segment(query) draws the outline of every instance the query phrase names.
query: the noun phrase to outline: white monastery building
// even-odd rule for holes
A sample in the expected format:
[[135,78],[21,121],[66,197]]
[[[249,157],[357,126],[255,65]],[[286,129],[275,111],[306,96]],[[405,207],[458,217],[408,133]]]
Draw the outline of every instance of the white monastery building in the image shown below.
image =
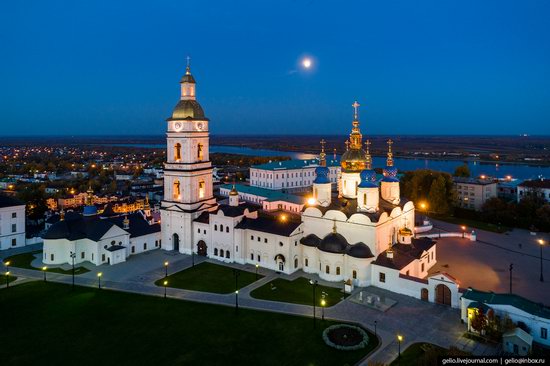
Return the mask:
[[0,250],[4,250],[12,248],[20,247],[25,245],[25,203],[11,197],[3,195],[0,195]]

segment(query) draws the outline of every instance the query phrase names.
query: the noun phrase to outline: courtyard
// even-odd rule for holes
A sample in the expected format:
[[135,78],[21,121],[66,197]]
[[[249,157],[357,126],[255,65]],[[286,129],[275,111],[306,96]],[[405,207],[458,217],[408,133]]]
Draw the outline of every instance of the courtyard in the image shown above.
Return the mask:
[[318,322],[316,330],[312,328],[311,318],[243,309],[239,309],[238,313],[231,307],[198,303],[91,288],[77,287],[71,291],[71,286],[39,281],[35,281],[1,290],[0,310],[12,309],[9,316],[2,321],[3,331],[0,335],[0,358],[5,365],[67,364],[67,360],[76,365],[118,365],[123,364],[154,365],[224,365],[231,364],[254,365],[337,365],[354,364],[366,356],[377,345],[377,340],[370,334],[369,346],[363,350],[343,352],[326,346],[321,337],[323,329],[335,323],[330,321]]
[[[440,271],[448,273],[457,278],[462,288],[472,287],[479,290],[508,293],[510,289],[510,264],[513,263],[512,280],[512,292],[525,297],[533,301],[550,304],[550,247],[548,243],[548,236],[532,236],[527,230],[515,229],[504,234],[476,230],[478,240],[474,242],[458,237],[437,239],[437,264],[430,270],[430,274]],[[543,248],[543,268],[544,282],[540,281],[541,270],[540,251],[540,245],[536,240],[543,237],[546,244]],[[460,231],[456,225],[435,221],[435,225],[449,231]]]

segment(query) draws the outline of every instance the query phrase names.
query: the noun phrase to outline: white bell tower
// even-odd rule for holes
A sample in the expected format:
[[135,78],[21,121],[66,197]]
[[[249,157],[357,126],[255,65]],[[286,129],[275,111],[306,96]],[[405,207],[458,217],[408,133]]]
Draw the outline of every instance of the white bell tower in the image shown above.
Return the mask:
[[197,251],[193,236],[193,220],[199,216],[202,211],[215,209],[217,204],[213,195],[212,165],[209,156],[209,120],[205,117],[203,109],[197,101],[195,91],[196,83],[190,71],[189,57],[186,72],[180,81],[181,89],[181,95],[180,100],[174,109],[171,117],[167,119],[167,160],[164,166],[164,199],[161,204],[162,248],[166,250],[176,250],[187,255]]

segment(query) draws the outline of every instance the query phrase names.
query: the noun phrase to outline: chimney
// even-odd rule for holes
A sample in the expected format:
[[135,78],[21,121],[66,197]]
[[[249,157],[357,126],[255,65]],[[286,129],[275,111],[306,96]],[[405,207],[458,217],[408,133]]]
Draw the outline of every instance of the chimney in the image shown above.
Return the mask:
[[388,259],[393,259],[394,255],[393,249],[391,247],[386,250],[386,255]]

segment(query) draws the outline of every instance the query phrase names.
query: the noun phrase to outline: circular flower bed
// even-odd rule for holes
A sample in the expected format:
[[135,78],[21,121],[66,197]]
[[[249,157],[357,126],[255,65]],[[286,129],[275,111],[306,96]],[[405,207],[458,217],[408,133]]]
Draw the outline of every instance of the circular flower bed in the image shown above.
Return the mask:
[[358,350],[367,346],[369,338],[368,334],[361,328],[351,325],[337,324],[326,328],[323,332],[323,341],[329,346],[341,350]]

